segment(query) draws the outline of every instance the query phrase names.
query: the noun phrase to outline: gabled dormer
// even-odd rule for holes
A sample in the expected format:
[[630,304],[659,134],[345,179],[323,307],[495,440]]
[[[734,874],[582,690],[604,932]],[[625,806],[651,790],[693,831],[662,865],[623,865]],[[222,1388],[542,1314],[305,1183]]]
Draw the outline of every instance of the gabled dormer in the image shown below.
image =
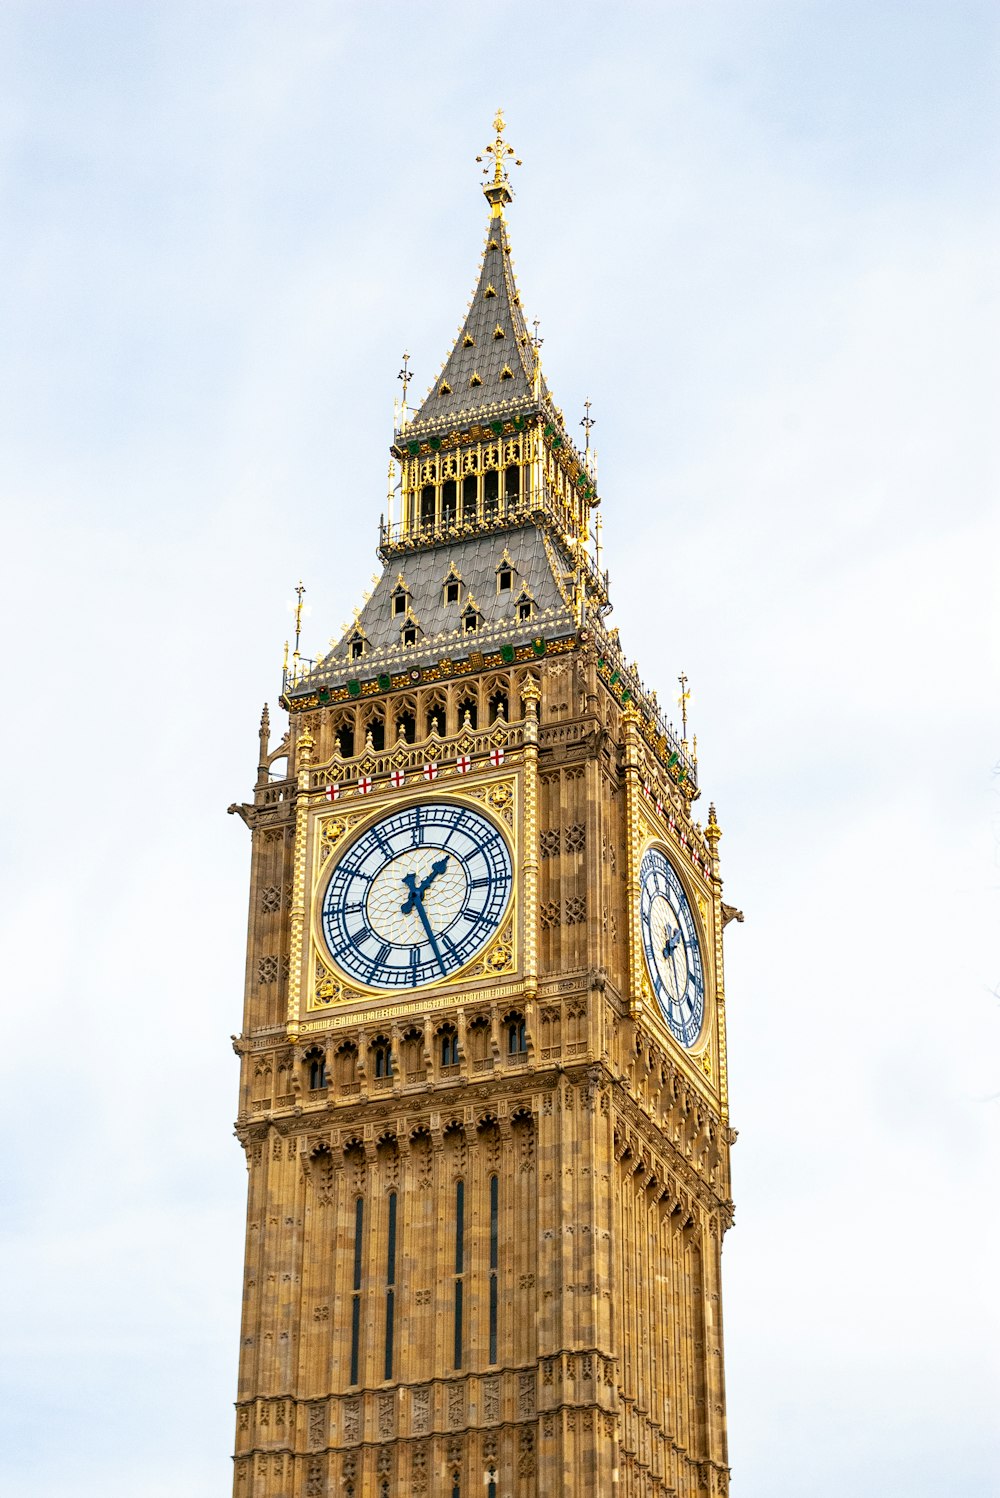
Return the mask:
[[468,634],[477,633],[484,623],[484,618],[471,594],[470,594],[466,605],[461,614],[463,632]]
[[522,583],[515,602],[515,618],[520,622],[530,621],[536,611],[536,606],[534,598],[526,583]]
[[452,607],[460,604],[462,593],[462,577],[453,560],[442,583],[442,601],[445,607]]
[[369,644],[367,634],[358,619],[347,637],[347,651],[348,659],[352,661],[361,659],[369,649]]
[[390,610],[392,619],[401,619],[407,615],[411,604],[411,593],[405,582],[404,576],[401,572],[398,576],[397,584],[390,594]]
[[400,642],[403,647],[412,647],[417,645],[423,637],[424,633],[419,621],[409,608],[403,619],[400,631]]
[[496,567],[496,588],[498,597],[503,598],[514,593],[517,578],[517,574],[506,546],[502,555]]

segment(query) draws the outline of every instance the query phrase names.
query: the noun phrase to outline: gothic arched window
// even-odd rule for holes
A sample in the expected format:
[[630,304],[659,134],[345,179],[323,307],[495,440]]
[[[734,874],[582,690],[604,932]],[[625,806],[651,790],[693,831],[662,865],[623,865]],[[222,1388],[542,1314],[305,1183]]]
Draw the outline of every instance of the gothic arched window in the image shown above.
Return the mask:
[[522,1015],[510,1015],[507,1021],[507,1047],[509,1056],[526,1053],[527,1049],[526,1024]]
[[457,1065],[459,1060],[458,1049],[458,1039],[457,1032],[449,1026],[440,1033],[441,1053],[441,1066],[448,1066]]
[[458,704],[457,711],[459,728],[466,726],[466,717],[468,717],[468,726],[473,730],[477,729],[478,711],[478,703],[474,696],[470,695],[463,698]]
[[341,1087],[355,1087],[356,1081],[357,1049],[353,1042],[345,1042],[339,1049],[335,1058],[336,1082]]
[[485,1017],[478,1017],[471,1022],[467,1029],[467,1047],[470,1058],[474,1061],[484,1061],[488,1059],[489,1053],[489,1019]]

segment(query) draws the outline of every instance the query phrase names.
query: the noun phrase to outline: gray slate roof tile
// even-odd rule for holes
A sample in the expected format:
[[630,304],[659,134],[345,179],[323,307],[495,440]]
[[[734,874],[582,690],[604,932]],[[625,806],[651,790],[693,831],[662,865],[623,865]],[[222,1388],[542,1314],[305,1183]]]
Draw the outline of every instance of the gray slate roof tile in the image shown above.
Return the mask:
[[[535,350],[531,342],[514,277],[506,222],[501,218],[489,218],[486,241],[475,292],[457,338],[442,371],[432,385],[412,424],[418,429],[422,422],[462,413],[463,420],[478,409],[501,403],[529,404],[534,400],[533,385]],[[539,399],[547,403],[549,396],[543,377],[540,381]],[[475,387],[469,382],[476,373],[483,383]],[[467,335],[475,341],[471,347],[464,346]],[[443,385],[451,386],[450,393],[440,394]],[[503,330],[503,338],[494,336],[498,327]],[[510,378],[503,378],[504,368],[510,369]],[[491,286],[496,295],[486,294]]]
[[[350,657],[350,641],[356,630],[353,623],[323,661],[288,695],[306,694],[321,686],[336,687],[355,677],[431,664],[448,655],[462,659],[472,651],[496,651],[502,644],[523,645],[540,635],[554,639],[573,632],[575,625],[569,588],[558,575],[569,571],[569,562],[554,538],[547,541],[539,527],[531,524],[519,528],[480,535],[391,559],[358,617],[368,645],[360,659]],[[401,642],[403,618],[392,613],[392,597],[401,574],[409,594],[409,612],[419,625],[417,645],[404,647]],[[506,552],[515,573],[511,591],[497,592],[497,570]],[[444,603],[444,581],[454,568],[462,580],[458,604]],[[483,620],[477,632],[465,632],[462,615],[472,597]],[[516,613],[522,586],[526,586],[534,606],[531,620],[519,621]]]

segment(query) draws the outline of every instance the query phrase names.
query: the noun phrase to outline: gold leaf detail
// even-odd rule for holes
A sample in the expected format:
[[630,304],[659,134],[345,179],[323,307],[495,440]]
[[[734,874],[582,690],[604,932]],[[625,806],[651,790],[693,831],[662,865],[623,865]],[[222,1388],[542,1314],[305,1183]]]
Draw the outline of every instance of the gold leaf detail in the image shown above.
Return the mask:
[[497,975],[511,972],[514,968],[511,928],[509,923],[501,934],[485,953],[481,965],[481,971],[486,975]]
[[328,819],[322,823],[321,834],[321,843],[320,856],[321,862],[327,858],[346,830],[346,824],[336,819]]

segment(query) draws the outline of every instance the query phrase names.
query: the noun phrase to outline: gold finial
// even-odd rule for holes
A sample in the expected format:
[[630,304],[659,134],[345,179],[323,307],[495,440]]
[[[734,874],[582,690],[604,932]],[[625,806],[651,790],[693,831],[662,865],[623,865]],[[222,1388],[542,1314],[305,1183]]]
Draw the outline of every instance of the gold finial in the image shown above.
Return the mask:
[[534,331],[530,341],[534,351],[534,357],[532,377],[532,389],[535,399],[539,399],[541,384],[540,349],[544,342],[539,333],[540,324],[539,319],[535,318],[532,324]]
[[[493,127],[496,133],[494,141],[486,147],[483,154],[476,157],[477,163],[482,163],[485,155],[493,158],[492,178],[483,189],[484,193],[491,205],[492,217],[502,217],[503,206],[513,200],[513,194],[505,170],[505,157],[514,156],[514,149],[505,142],[503,133],[506,127],[502,109],[498,110],[493,122]],[[487,164],[483,169],[483,175],[489,178],[491,169]],[[515,156],[515,164],[519,166],[523,163]]]
[[[297,601],[294,607],[295,631],[294,649],[292,656],[292,676],[293,684],[297,684],[300,678],[300,650],[301,626],[303,609],[304,585],[300,579],[295,591]],[[288,647],[286,642],[285,649],[287,670],[287,659]]]

